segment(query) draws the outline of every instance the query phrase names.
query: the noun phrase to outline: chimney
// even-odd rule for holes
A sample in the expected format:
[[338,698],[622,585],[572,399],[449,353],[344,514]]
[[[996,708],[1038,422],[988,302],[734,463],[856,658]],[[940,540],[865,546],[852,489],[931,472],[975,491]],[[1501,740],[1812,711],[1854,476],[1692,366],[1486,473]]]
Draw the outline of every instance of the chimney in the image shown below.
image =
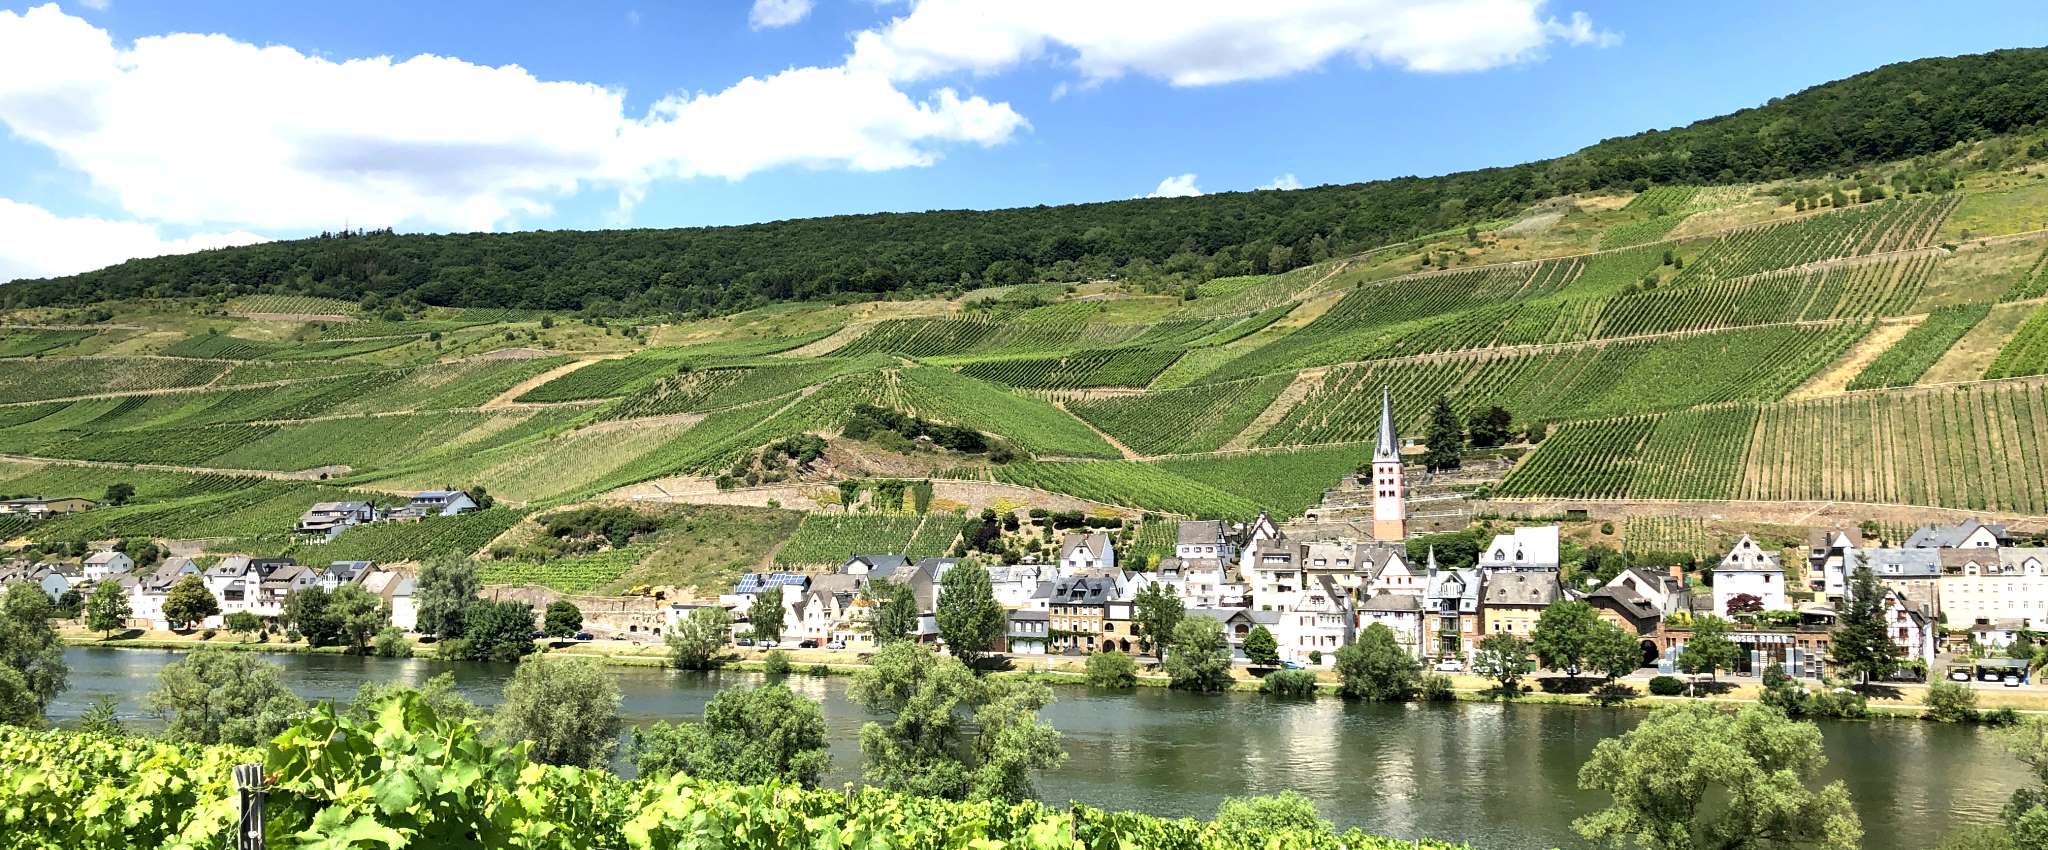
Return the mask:
[[1668,567],[1671,578],[1682,585],[1684,581],[1682,565],[1677,564],[1672,564]]

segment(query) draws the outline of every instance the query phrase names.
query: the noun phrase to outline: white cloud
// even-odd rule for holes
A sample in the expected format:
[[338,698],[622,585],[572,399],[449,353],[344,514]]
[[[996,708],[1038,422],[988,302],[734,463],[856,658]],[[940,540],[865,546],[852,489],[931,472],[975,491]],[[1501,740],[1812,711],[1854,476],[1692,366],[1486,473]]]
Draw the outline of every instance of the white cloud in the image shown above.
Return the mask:
[[754,0],[749,16],[749,25],[755,29],[778,28],[797,23],[807,17],[814,5],[813,0]]
[[1196,185],[1197,175],[1192,172],[1163,178],[1154,190],[1143,197],[1150,198],[1191,197],[1205,194]]
[[103,11],[110,7],[112,0],[79,0],[80,5],[92,10],[99,11]]
[[484,230],[549,214],[553,201],[596,185],[638,198],[652,179],[709,176],[737,179],[761,170],[793,165],[874,170],[931,164],[943,143],[997,144],[1029,125],[1008,105],[941,89],[917,100],[880,75],[841,68],[797,68],[743,80],[720,92],[672,94],[640,117],[625,114],[623,92],[588,83],[543,81],[518,66],[488,67],[436,55],[332,61],[283,46],[257,46],[218,35],[174,34],[117,45],[107,32],[47,4],[20,14],[0,10],[0,120],[21,138],[46,146],[134,215],[151,221],[273,230],[362,224]]
[[1284,191],[1300,189],[1304,186],[1293,173],[1287,173],[1277,177],[1271,182],[1258,188],[1262,190],[1279,190]]
[[902,81],[958,72],[989,74],[1049,56],[1072,64],[1088,82],[1136,74],[1183,86],[1197,86],[1282,76],[1316,68],[1340,54],[1365,64],[1382,63],[1421,73],[1475,71],[1536,59],[1552,40],[1606,46],[1619,37],[1597,29],[1583,12],[1573,12],[1567,24],[1543,14],[1544,0],[1279,0],[1251,3],[1236,0],[967,0],[920,0],[910,11],[879,28],[857,34],[849,65]]
[[61,217],[37,206],[0,197],[0,232],[8,236],[0,241],[0,281],[71,274],[95,269],[137,257],[150,257],[268,241],[262,236],[244,231],[196,234],[185,238],[165,239],[153,225],[88,217]]

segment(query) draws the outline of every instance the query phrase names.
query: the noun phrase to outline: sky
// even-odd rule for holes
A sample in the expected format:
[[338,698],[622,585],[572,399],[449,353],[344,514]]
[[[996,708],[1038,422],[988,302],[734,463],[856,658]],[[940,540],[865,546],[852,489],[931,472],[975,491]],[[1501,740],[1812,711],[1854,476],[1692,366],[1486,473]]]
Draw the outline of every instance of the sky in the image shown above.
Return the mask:
[[2035,1],[1969,3],[1968,12],[1912,0],[1677,3],[1593,0],[595,0],[574,3],[366,0],[321,5],[233,0],[0,2],[0,280],[77,273],[124,260],[357,227],[419,232],[724,225],[846,213],[1006,207],[1299,187],[1458,171],[1556,156],[1609,137],[1686,124],[1899,60],[2048,44],[2048,20]]

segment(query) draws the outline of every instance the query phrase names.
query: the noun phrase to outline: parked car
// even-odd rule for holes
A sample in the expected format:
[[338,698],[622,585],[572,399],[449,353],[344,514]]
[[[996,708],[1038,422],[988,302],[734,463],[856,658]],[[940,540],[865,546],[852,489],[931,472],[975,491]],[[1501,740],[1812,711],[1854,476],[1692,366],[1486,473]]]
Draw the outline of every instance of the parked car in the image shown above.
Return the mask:
[[1305,668],[1300,662],[1292,660],[1282,661],[1282,668],[1290,670],[1297,670]]
[[573,635],[575,640],[584,641],[589,641],[595,639],[591,632],[583,631],[579,631]]
[[827,650],[842,650],[846,648],[846,644],[842,641],[838,640],[833,640],[824,645]]
[[804,649],[813,649],[818,647],[818,641],[814,639],[805,639],[798,644],[798,647]]
[[1953,667],[1949,669],[1947,676],[1951,681],[1964,682],[1968,682],[1972,678],[1970,672],[1967,668]]
[[1991,668],[1987,668],[1979,671],[1979,680],[1984,682],[1997,683],[2003,680],[2002,674],[1995,669]]
[[771,639],[765,639],[758,642],[758,647],[765,649],[772,649],[779,646],[779,642]]
[[546,633],[539,630],[535,630],[530,634],[531,639],[541,639],[547,637]]
[[740,637],[735,642],[737,646],[746,647],[754,646],[755,640],[749,637]]
[[2016,674],[2005,676],[2003,680],[2004,687],[2020,687],[2023,683],[2022,677]]
[[1437,663],[1434,667],[1435,672],[1443,672],[1450,673],[1461,672],[1465,669],[1462,661],[1455,659],[1446,659]]

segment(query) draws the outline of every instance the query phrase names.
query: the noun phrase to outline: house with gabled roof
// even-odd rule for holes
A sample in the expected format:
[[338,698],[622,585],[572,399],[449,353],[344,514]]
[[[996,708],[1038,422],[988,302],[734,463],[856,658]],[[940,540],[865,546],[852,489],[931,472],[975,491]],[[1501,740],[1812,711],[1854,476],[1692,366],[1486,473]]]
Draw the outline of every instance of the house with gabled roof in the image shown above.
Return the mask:
[[1560,530],[1556,525],[1529,527],[1519,527],[1507,533],[1496,535],[1480,553],[1477,566],[1484,572],[1509,571],[1556,571],[1560,569]]
[[16,584],[31,584],[36,586],[46,594],[54,604],[58,600],[73,587],[71,579],[51,565],[38,563],[32,565],[18,566],[0,569],[0,589]]
[[2013,539],[2007,527],[2002,524],[1988,524],[1976,518],[1970,518],[1952,526],[1926,525],[1920,527],[1906,540],[1906,548],[1960,549],[1964,548],[1988,549],[2011,545]]
[[95,552],[85,558],[82,565],[82,576],[86,581],[99,582],[114,574],[129,572],[135,565],[134,560],[125,553],[109,549]]
[[453,516],[478,510],[480,506],[466,492],[457,490],[421,491],[410,497],[407,505],[390,513],[392,519],[417,519],[432,516]]
[[376,510],[368,501],[351,500],[316,503],[303,512],[293,531],[302,534],[320,535],[330,539],[348,527],[374,521],[376,517]]
[[2015,621],[2027,630],[2048,629],[2048,548],[2030,547],[2004,547],[1996,550],[1974,549],[1942,553],[1949,562],[1937,582],[1938,612],[1951,628]]
[[1423,598],[1421,594],[1399,594],[1382,590],[1358,602],[1356,606],[1356,632],[1361,634],[1372,625],[1382,625],[1394,633],[1397,642],[1413,657],[1421,659],[1423,649],[1423,627],[1422,606]]
[[1724,617],[1729,616],[1729,603],[1738,596],[1748,595],[1756,597],[1767,612],[1792,610],[1786,600],[1783,569],[1778,554],[1766,549],[1745,533],[1710,571],[1713,590],[1713,613]]
[[1334,664],[1336,650],[1352,640],[1356,624],[1350,603],[1352,591],[1341,586],[1329,575],[1320,575],[1312,578],[1292,606],[1283,611],[1275,635],[1282,658],[1306,664]]
[[1481,594],[1485,573],[1476,569],[1462,570],[1440,570],[1429,574],[1423,600],[1424,645],[1426,657],[1432,659],[1465,659],[1474,651],[1481,634]]
[[1528,638],[1533,635],[1535,625],[1543,610],[1560,599],[1562,594],[1558,573],[1540,570],[1510,570],[1491,573],[1486,576],[1481,596],[1482,630],[1487,634],[1506,633]]
[[1062,576],[1071,576],[1083,573],[1116,569],[1117,560],[1113,545],[1107,533],[1097,532],[1069,532],[1064,535],[1059,552],[1059,571]]
[[1859,528],[1842,526],[1811,529],[1808,536],[1808,572],[1810,589],[1817,597],[1838,601],[1845,593],[1847,576],[1845,565],[1853,553],[1865,547]]

